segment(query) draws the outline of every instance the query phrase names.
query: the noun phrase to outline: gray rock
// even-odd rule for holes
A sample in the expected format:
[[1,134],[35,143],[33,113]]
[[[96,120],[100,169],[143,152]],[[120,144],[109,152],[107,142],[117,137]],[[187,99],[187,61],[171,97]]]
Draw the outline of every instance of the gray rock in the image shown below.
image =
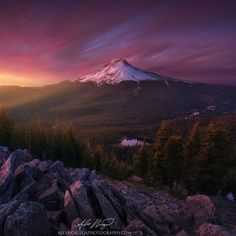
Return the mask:
[[27,169],[31,169],[35,171],[37,171],[37,166],[38,166],[40,162],[39,159],[34,159],[34,160],[22,164],[17,167],[14,173],[15,176],[17,176],[21,174]]
[[4,234],[8,236],[42,236],[42,235],[46,236],[50,236],[51,234],[51,229],[50,224],[47,217],[46,212],[44,208],[41,204],[34,202],[25,202],[20,205],[14,213],[7,217],[5,224],[4,230]]
[[5,153],[0,152],[0,168],[2,166],[8,157]]
[[22,162],[18,154],[19,153],[14,153],[9,156],[9,157],[1,167],[0,170],[0,204],[4,202],[5,202],[11,198],[14,191],[15,183],[14,172],[17,166],[17,164],[21,164]]
[[64,198],[64,206],[67,218],[69,228],[70,228],[72,223],[75,218],[79,217],[79,212],[78,214],[77,208],[69,190],[68,189],[65,193]]
[[64,223],[60,223],[59,227],[58,228],[58,234],[60,234],[60,232],[69,231],[69,230]]
[[186,200],[187,205],[188,209],[186,210],[192,212],[193,215],[195,220],[195,223],[197,226],[206,222],[209,222],[213,217],[215,212],[215,208],[214,204],[208,196],[204,195],[196,195],[192,196],[188,196]]
[[130,232],[126,235],[128,236],[131,232],[131,235],[142,235],[153,236],[157,236],[157,234],[153,231],[152,231],[146,226],[145,226],[143,222],[139,220],[134,220],[129,223],[129,225],[122,231]]
[[138,176],[132,176],[128,178],[128,181],[135,183],[143,183],[144,182],[143,178],[142,178]]
[[96,179],[96,171],[94,170],[92,170],[89,178],[89,182],[91,182]]
[[92,183],[92,190],[97,200],[100,207],[101,212],[103,217],[107,219],[108,218],[112,218],[115,220],[114,223],[109,227],[114,230],[119,230],[123,228],[124,228],[124,224],[121,219],[118,213],[115,209],[112,204],[106,196],[104,195],[102,190],[103,186],[100,181],[96,179]]
[[24,170],[24,172],[23,172],[19,175],[15,177],[16,181],[16,185],[17,191],[19,191],[23,189],[27,186],[36,181],[34,180],[33,175],[33,171],[30,167],[29,169]]
[[71,227],[71,231],[79,231],[78,227],[77,226],[80,222],[81,224],[82,219],[81,221],[81,218],[77,218],[73,220]]
[[179,231],[179,232],[174,235],[176,236],[188,236],[187,232],[184,230],[183,230]]
[[55,173],[56,173],[56,174],[58,178],[63,178],[61,179],[65,178],[66,172],[64,166],[65,165],[61,162],[59,161],[54,162],[50,167],[50,170]]
[[85,219],[91,219],[95,218],[95,214],[91,206],[91,204],[88,197],[87,191],[84,185],[80,181],[76,181],[75,183],[71,185],[70,189],[72,197],[73,198],[79,214],[80,218]]
[[7,217],[8,216],[14,212],[16,210],[20,203],[20,201],[16,200],[14,200],[10,202],[5,204],[0,205],[0,232],[3,232],[4,230],[4,224]]
[[10,179],[5,182],[8,182],[8,184],[6,188],[3,193],[0,193],[0,204],[4,203],[11,199],[13,196],[13,194],[15,190],[15,179],[13,175],[11,174],[9,174],[8,178]]
[[131,202],[129,201],[125,203],[124,208],[126,212],[127,216],[127,219],[129,223],[136,219],[137,220],[141,221],[144,225],[152,231],[153,231],[158,235],[170,235],[170,231],[166,222],[163,222],[157,223],[157,221],[154,221],[148,217],[139,209],[139,204],[138,206],[135,202]]
[[162,221],[161,217],[158,213],[158,211],[157,211],[155,206],[153,205],[152,205],[145,207],[145,209],[143,211],[144,215],[148,217],[151,221],[153,221],[154,224],[160,224]]
[[24,151],[19,149],[12,153],[10,155],[6,162],[9,161],[11,166],[11,171],[14,172],[16,168],[20,165],[24,163],[24,157],[25,153]]
[[40,161],[39,166],[38,164],[38,169],[43,173],[47,172],[48,170],[49,172],[50,166],[52,163],[51,161]]
[[14,173],[17,167],[23,163],[25,152],[21,150],[17,150],[11,154],[1,167],[0,170],[0,203],[1,203],[5,202],[11,198],[15,189],[15,180]]
[[4,163],[1,167],[0,170],[0,194],[4,192],[9,186],[11,181],[13,180],[14,176],[14,172],[18,165],[21,165],[23,162],[21,158],[21,152],[19,151],[15,151],[17,152],[12,153],[9,157]]
[[64,205],[67,216],[68,221],[70,226],[75,217],[76,218],[87,219],[93,219],[95,218],[95,214],[90,202],[85,186],[79,181],[78,180],[73,184],[71,185],[68,191],[66,191],[64,199]]
[[48,210],[50,210],[54,211],[62,209],[64,204],[64,194],[59,187],[58,187],[56,182],[54,181],[50,187],[43,192],[41,194],[38,199],[38,201],[44,205]]
[[125,199],[121,196],[119,192],[114,189],[111,185],[103,183],[101,189],[104,195],[105,196],[106,196],[111,203],[114,208],[117,212],[122,221],[122,222],[126,223],[126,214],[124,210]]
[[32,183],[28,185],[19,192],[15,197],[18,199],[21,195],[25,195],[26,194],[31,201],[38,201],[40,195],[45,191],[51,187],[53,183],[53,181],[57,181],[54,177],[49,174],[44,174],[44,175],[40,180],[32,182]]
[[50,221],[57,225],[58,225],[58,227],[60,226],[61,222],[63,222],[65,215],[65,214],[64,210],[59,210],[57,211],[47,211],[47,216]]
[[232,234],[221,226],[208,223],[205,223],[201,225],[196,232],[196,236],[232,236],[235,234]]
[[33,159],[31,155],[29,150],[20,150],[22,149],[18,150],[21,151],[21,157],[24,162],[29,162],[33,160]]
[[89,169],[85,168],[82,168],[78,169],[74,169],[71,173],[72,178],[75,182],[77,180],[84,181],[88,181],[90,180],[91,172]]

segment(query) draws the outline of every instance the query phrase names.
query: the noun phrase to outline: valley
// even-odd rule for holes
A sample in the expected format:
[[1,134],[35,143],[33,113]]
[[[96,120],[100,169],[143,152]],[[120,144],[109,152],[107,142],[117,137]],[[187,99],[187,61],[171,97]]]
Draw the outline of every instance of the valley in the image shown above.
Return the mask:
[[[114,61],[98,72],[99,78],[99,83],[93,80],[94,77],[78,78],[75,80],[67,80],[59,83],[41,87],[28,87],[6,86],[0,87],[0,104],[8,109],[18,121],[24,120],[29,121],[37,119],[41,120],[46,126],[50,127],[55,121],[64,122],[71,122],[80,134],[84,135],[93,136],[103,132],[108,134],[117,133],[128,136],[130,131],[134,136],[137,133],[144,136],[146,131],[149,133],[163,120],[190,116],[194,111],[199,113],[201,117],[211,117],[219,115],[235,114],[236,100],[236,87],[230,86],[187,82],[164,77],[150,72],[146,72],[131,65],[127,62],[122,60]],[[207,110],[207,107],[215,107],[214,111]],[[105,78],[109,77],[113,71],[112,80]],[[144,74],[149,79],[145,79]],[[118,78],[116,83],[114,78]],[[103,82],[100,78],[104,78]]]

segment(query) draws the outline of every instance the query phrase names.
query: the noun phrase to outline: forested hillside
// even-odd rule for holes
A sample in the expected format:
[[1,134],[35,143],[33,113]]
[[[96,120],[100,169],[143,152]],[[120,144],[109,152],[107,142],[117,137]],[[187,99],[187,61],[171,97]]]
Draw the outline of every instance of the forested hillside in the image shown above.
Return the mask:
[[139,148],[126,148],[109,146],[86,139],[79,139],[75,136],[72,124],[65,124],[57,123],[50,129],[45,129],[39,121],[28,123],[15,124],[10,115],[3,108],[0,113],[0,146],[7,146],[12,150],[19,148],[29,149],[35,158],[44,159],[59,160],[64,162],[66,166],[77,167],[87,167],[95,169],[99,172],[114,178],[123,179],[133,174],[143,177],[147,184],[161,186],[168,186],[172,187],[173,183],[177,183],[192,192],[200,192],[213,194],[222,193],[224,194],[230,191],[236,193],[236,175],[235,171],[236,165],[236,117],[223,117],[205,120],[185,120],[181,119],[172,121],[165,121],[160,124],[154,144],[150,144],[146,143]]

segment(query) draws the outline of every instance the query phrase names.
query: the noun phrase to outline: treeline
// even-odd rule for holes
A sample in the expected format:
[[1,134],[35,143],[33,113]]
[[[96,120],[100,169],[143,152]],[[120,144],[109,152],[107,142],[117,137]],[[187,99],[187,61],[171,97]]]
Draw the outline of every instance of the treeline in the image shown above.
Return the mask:
[[179,123],[166,121],[161,124],[156,137],[155,143],[152,147],[148,145],[143,145],[140,149],[138,153],[134,158],[134,172],[138,175],[142,176],[148,183],[160,185],[167,185],[172,186],[174,182],[179,183],[191,192],[203,192],[212,194],[232,192],[236,193],[236,153],[235,132],[231,132],[236,129],[236,120],[230,124],[219,122],[216,120],[205,123],[195,122],[189,127],[185,128],[185,132],[180,127],[184,125],[182,120],[180,125]]
[[44,160],[58,160],[63,161],[64,164],[69,167],[86,167],[97,170],[98,172],[103,173],[109,176],[120,179],[125,178],[131,173],[131,169],[124,162],[120,162],[114,153],[105,151],[103,147],[99,145],[91,145],[88,140],[78,140],[74,132],[71,124],[63,124],[56,122],[50,129],[46,129],[41,123],[40,121],[34,121],[27,124],[23,122],[16,124],[5,109],[1,108],[0,113],[0,146],[7,146],[12,151],[18,149],[29,149],[34,157]]
[[43,159],[58,160],[63,161],[66,166],[71,167],[87,167],[114,178],[120,179],[124,179],[133,174],[143,177],[147,184],[172,187],[174,182],[194,193],[199,192],[214,194],[220,192],[224,194],[230,191],[236,195],[236,117],[220,120],[214,119],[206,121],[190,121],[186,120],[172,121],[166,121],[162,122],[158,130],[154,144],[145,144],[138,149],[113,148],[96,144],[88,140],[78,139],[71,124],[61,124],[57,122],[49,129],[45,129],[39,121],[16,124],[8,113],[4,109],[0,109],[0,146],[8,146],[11,151],[19,148],[30,150],[35,158]]

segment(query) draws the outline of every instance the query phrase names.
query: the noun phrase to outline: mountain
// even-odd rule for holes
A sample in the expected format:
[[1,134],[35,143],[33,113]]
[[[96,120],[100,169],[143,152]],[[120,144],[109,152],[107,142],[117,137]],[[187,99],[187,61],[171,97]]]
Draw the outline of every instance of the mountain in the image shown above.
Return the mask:
[[156,80],[168,82],[169,81],[179,81],[174,79],[165,77],[152,72],[145,71],[135,67],[130,64],[124,59],[113,59],[110,63],[105,65],[102,69],[97,72],[93,74],[84,76],[76,80],[79,82],[89,82],[91,81],[97,83],[98,85],[107,84],[115,84],[120,83],[126,81],[133,81],[137,82],[144,81],[158,81]]
[[143,135],[143,130],[151,130],[158,125],[161,120],[180,117],[192,118],[190,117],[211,116],[236,113],[236,87],[230,86],[199,83],[194,83],[173,79],[150,72],[146,72],[131,65],[125,60],[114,60],[98,72],[92,75],[82,77],[72,81],[68,80],[52,85],[40,87],[34,87],[0,86],[0,104],[6,107],[14,116],[18,121],[23,119],[27,121],[39,118],[47,125],[51,126],[53,121],[57,120],[73,123],[81,135],[97,135],[101,132],[107,132],[118,135],[125,134],[130,131],[140,131],[139,135]]

